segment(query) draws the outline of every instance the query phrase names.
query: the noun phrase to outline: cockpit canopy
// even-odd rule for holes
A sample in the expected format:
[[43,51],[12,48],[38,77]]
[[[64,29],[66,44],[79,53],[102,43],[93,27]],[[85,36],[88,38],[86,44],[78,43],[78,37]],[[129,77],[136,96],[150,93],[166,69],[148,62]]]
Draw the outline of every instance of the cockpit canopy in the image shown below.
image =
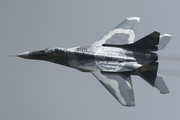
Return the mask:
[[56,48],[47,49],[46,48],[45,53],[50,54],[64,54],[64,48],[60,48],[56,47]]

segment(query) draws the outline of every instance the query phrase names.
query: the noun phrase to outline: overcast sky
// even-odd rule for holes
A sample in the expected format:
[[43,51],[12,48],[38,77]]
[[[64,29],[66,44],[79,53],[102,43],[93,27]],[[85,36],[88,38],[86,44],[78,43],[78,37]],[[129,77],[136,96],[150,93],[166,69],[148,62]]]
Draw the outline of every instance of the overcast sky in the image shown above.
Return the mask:
[[[170,120],[176,120],[180,118],[179,110],[180,108],[180,56],[180,41],[179,37],[180,29],[180,18],[179,9],[180,1],[164,0],[150,0],[148,1],[142,0],[73,0],[2,0],[0,2],[0,120],[77,120],[148,120]],[[132,79],[136,103],[136,107],[125,107],[118,103],[116,99],[89,73],[85,73],[66,67],[51,63],[40,61],[27,60],[8,56],[23,52],[55,47],[62,47],[67,48],[82,45],[90,45],[103,36],[126,18],[133,16],[141,17],[139,28],[136,35],[136,40],[141,38],[154,31],[158,31],[162,34],[168,33],[174,36],[166,48],[158,53],[160,57],[159,76],[163,76],[171,94],[163,95],[159,93],[143,80],[139,77],[133,75]]]

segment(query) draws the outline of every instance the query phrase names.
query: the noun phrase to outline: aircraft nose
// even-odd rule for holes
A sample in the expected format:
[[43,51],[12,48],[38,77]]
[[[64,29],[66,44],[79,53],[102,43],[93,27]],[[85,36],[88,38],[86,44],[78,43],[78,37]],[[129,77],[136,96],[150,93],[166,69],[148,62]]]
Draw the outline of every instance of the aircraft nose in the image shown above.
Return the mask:
[[24,52],[17,55],[19,57],[28,59],[29,57],[29,52]]

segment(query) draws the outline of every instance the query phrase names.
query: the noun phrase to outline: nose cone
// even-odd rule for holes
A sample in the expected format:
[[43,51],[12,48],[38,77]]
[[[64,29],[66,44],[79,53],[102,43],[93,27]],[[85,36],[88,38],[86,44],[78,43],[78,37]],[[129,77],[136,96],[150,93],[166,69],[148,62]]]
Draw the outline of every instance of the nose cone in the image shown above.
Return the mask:
[[17,56],[22,58],[29,59],[29,52],[24,52],[22,53],[17,55]]

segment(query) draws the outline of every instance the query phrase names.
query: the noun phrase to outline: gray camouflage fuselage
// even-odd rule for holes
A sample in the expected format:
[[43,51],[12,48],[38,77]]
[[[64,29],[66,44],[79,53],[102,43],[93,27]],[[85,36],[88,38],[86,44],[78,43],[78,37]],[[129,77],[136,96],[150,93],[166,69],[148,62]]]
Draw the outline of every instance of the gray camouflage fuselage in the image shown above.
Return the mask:
[[84,72],[89,72],[93,71],[98,70],[106,72],[123,72],[132,71],[150,62],[151,61],[155,61],[159,58],[157,58],[157,54],[146,51],[140,51],[135,49],[131,50],[123,49],[124,48],[108,47],[99,47],[85,46],[83,47],[76,47],[67,49],[61,48],[55,48],[37,51],[31,52],[29,52],[28,58],[30,59],[43,60],[56,63],[59,64],[77,69]]
[[131,75],[137,75],[142,78],[158,91],[163,94],[170,93],[162,77],[157,76],[158,66],[158,55],[153,51],[161,50],[165,48],[165,47],[172,37],[172,36],[168,34],[160,35],[160,33],[155,31],[139,40],[134,43],[134,40],[140,19],[139,17],[129,17],[112,30],[98,41],[89,46],[82,46],[70,48],[64,49],[66,48],[55,48],[36,51],[30,52],[25,52],[16,56],[28,59],[41,60],[47,61],[55,63],[77,69],[84,72],[91,72],[100,82],[116,99],[120,103],[125,106],[135,106],[135,102],[133,88],[131,80]]

